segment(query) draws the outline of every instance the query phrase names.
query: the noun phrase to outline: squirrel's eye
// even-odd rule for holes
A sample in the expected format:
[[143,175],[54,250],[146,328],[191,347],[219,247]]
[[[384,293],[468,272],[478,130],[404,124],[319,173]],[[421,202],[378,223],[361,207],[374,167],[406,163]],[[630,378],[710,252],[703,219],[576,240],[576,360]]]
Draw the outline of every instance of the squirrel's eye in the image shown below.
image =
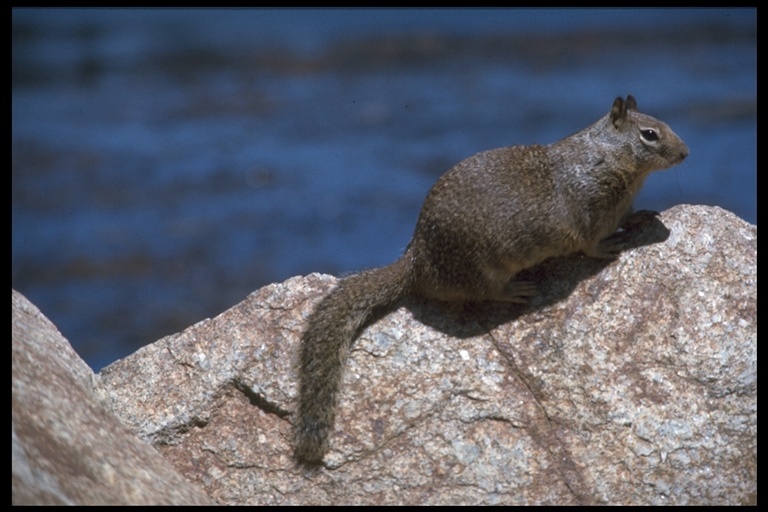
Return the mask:
[[652,129],[645,129],[641,130],[641,135],[645,140],[650,142],[655,141],[659,139],[658,135],[656,131]]

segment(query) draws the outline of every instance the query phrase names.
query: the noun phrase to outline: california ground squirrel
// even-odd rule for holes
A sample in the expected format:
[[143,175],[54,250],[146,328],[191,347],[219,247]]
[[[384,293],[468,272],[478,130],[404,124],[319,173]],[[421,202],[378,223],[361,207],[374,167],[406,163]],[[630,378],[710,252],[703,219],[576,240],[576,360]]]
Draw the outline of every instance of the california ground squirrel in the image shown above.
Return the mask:
[[302,340],[299,368],[300,387],[295,427],[295,457],[303,463],[317,464],[322,461],[334,423],[337,395],[350,348],[359,331],[372,314],[409,295],[449,301],[496,301],[523,302],[536,291],[533,284],[512,279],[517,273],[546,259],[581,251],[589,257],[610,258],[621,248],[609,239],[630,212],[634,197],[651,171],[666,169],[680,162],[690,153],[685,143],[663,122],[638,112],[634,97],[616,98],[609,113],[583,130],[550,145],[515,146],[483,151],[460,162],[437,181],[425,198],[412,239],[403,256],[391,265],[344,277],[313,311]]

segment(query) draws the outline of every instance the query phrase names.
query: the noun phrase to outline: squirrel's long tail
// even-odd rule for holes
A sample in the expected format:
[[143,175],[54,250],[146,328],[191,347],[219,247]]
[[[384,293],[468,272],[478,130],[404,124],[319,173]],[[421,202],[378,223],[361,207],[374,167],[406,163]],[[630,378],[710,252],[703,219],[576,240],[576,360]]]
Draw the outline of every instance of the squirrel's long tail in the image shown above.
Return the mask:
[[307,328],[303,336],[299,365],[300,384],[295,431],[295,456],[300,461],[310,463],[320,463],[327,449],[328,438],[333,428],[337,398],[342,377],[351,346],[359,331],[377,309],[390,306],[409,292],[410,260],[405,256],[391,265],[358,273],[341,279],[336,287],[318,305],[310,317]]

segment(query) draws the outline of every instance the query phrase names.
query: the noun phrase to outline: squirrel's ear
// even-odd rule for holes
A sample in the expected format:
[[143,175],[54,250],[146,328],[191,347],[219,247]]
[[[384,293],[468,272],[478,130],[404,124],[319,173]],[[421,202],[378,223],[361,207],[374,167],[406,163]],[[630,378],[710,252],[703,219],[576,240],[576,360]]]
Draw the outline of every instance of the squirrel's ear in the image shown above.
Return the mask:
[[632,95],[628,95],[626,99],[626,109],[629,110],[638,111],[637,104],[635,99]]
[[613,125],[618,128],[622,121],[626,116],[627,107],[629,102],[630,97],[632,99],[632,103],[634,103],[634,99],[629,95],[627,103],[622,97],[617,97],[614,102],[612,108],[610,112],[610,119]]

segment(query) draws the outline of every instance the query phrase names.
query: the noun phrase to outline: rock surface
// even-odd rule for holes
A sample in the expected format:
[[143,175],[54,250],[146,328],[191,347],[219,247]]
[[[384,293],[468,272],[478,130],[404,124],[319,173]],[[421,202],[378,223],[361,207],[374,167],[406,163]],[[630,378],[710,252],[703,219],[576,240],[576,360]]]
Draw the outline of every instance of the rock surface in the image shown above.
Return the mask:
[[[343,386],[336,428],[323,467],[313,470],[297,468],[291,458],[291,415],[297,390],[293,368],[304,323],[317,300],[333,286],[335,278],[315,274],[264,287],[230,310],[146,347],[104,369],[98,377],[116,415],[219,504],[756,504],[756,227],[719,208],[679,206],[626,235],[633,246],[613,262],[574,257],[550,261],[527,273],[539,283],[541,294],[529,305],[476,304],[459,308],[412,300],[368,327],[354,345]],[[16,359],[14,359],[14,429],[19,430],[17,420]],[[82,379],[94,378],[76,367]]]
[[26,505],[191,504],[207,504],[212,502],[201,489],[189,483],[153,448],[136,437],[106,406],[106,393],[99,379],[77,355],[66,340],[40,311],[20,294],[12,290],[12,505]]

